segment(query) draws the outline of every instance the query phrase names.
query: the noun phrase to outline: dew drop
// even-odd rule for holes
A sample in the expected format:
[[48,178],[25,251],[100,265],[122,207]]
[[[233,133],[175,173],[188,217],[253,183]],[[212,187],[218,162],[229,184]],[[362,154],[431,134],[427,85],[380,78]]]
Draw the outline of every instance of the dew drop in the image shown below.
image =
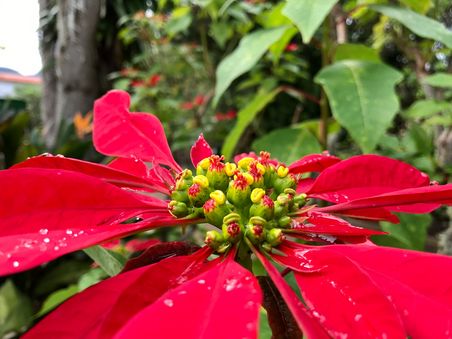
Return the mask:
[[67,229],[66,232],[67,235],[72,235],[73,233],[73,231],[69,229]]
[[49,229],[43,228],[39,230],[39,234],[44,235],[48,234],[48,230]]
[[14,261],[12,265],[13,265],[14,269],[15,268],[19,267],[20,263],[18,261]]
[[50,239],[48,238],[44,238],[43,241],[45,243],[49,243],[50,241]]
[[173,307],[174,303],[173,300],[169,299],[166,299],[163,301],[165,305],[169,307]]
[[178,292],[178,295],[183,295],[187,294],[187,291],[183,290],[182,290]]
[[239,288],[241,286],[239,285],[238,284],[238,280],[236,279],[227,279],[225,282],[224,287],[227,292],[234,290],[235,288]]
[[197,283],[201,284],[205,284],[207,282],[203,279],[201,279],[197,281],[199,282]]
[[362,317],[362,314],[356,314],[354,318],[354,319],[357,323]]
[[54,250],[57,251],[61,248],[58,246],[54,246]]

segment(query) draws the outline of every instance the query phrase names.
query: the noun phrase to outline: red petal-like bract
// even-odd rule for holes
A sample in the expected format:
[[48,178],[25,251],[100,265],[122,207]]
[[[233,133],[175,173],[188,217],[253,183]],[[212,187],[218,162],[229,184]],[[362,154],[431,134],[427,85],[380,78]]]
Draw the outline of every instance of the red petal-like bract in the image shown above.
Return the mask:
[[129,158],[135,158],[154,163],[167,165],[177,171],[181,171],[180,167],[175,161],[169,148],[163,127],[158,118],[151,114],[147,113],[129,113],[130,99],[129,94],[123,91],[118,90],[114,90],[109,92],[95,102],[94,111],[93,141],[96,149],[103,154],[108,155]]
[[114,338],[185,338],[189,339],[208,338],[228,339],[232,337],[237,338],[256,338],[258,331],[259,308],[262,300],[262,296],[258,282],[252,274],[237,263],[230,256],[220,264],[191,280],[164,294],[155,303],[140,311],[129,321]]
[[360,268],[346,258],[338,255],[323,248],[316,250],[312,250],[303,254],[307,261],[315,262],[314,266],[323,266],[320,270],[314,273],[295,272],[295,276],[304,298],[313,314],[329,332],[331,336],[336,337],[346,336],[350,338],[404,338],[403,326],[395,309],[382,292]]
[[[111,338],[136,314],[150,305],[167,292],[217,264],[216,262],[202,263],[209,253],[204,249],[189,256],[181,256],[165,259],[155,264],[136,269],[116,276],[91,287],[71,298],[45,318],[27,333],[23,338]],[[147,318],[147,326],[158,326],[160,318]]]
[[194,167],[195,168],[196,168],[198,163],[202,160],[212,155],[213,152],[210,146],[204,138],[203,134],[201,133],[198,138],[194,145],[191,147],[191,151],[190,154],[192,163]]
[[[0,172],[0,186],[2,190],[2,203],[0,207],[0,274],[8,274],[27,269],[72,251],[96,244],[109,239],[141,229],[151,228],[154,224],[159,226],[171,223],[175,224],[173,217],[169,215],[164,201],[149,197],[145,203],[134,196],[115,186],[93,177],[71,171],[40,168],[19,168]],[[154,211],[153,219],[134,224],[120,224],[124,221],[141,213]]]
[[282,277],[276,268],[269,262],[265,256],[258,251],[255,247],[250,244],[250,246],[256,256],[262,264],[270,277],[278,289],[286,303],[299,327],[308,338],[325,339],[329,337],[320,324],[306,309],[295,293]]
[[[146,190],[159,190],[161,185],[157,182],[157,184],[151,179],[147,178],[146,169],[140,166],[146,166],[141,161],[141,165],[132,159],[119,158],[114,161],[112,166],[108,166],[70,158],[66,158],[61,156],[41,155],[26,160],[13,166],[12,169],[25,168],[43,168],[78,172],[101,179],[112,184],[122,187],[136,188]],[[137,168],[131,169],[132,163],[141,168],[138,176]],[[132,170],[134,173],[130,173]]]
[[[335,245],[319,247],[306,246],[287,242],[280,249],[287,255],[294,259],[298,259],[300,266],[311,265],[315,273],[307,273],[303,270],[296,274],[300,286],[308,303],[318,314],[320,318],[324,317],[326,328],[328,319],[333,319],[330,325],[330,331],[343,331],[345,326],[351,326],[345,331],[351,335],[360,338],[366,337],[366,333],[359,332],[359,322],[369,321],[386,333],[387,337],[446,338],[452,334],[452,276],[446,273],[452,271],[452,262],[449,257],[419,252],[374,246],[369,244],[357,245]],[[384,308],[380,311],[373,309],[378,305],[382,308],[382,301],[377,301],[375,286],[383,298],[391,303],[396,311],[396,315]],[[387,326],[394,326],[391,331],[396,329],[399,320],[403,323],[405,334],[398,334],[389,331]],[[374,320],[366,320],[365,314],[373,314]],[[385,324],[376,324],[382,319],[386,319]],[[368,323],[362,330],[372,328]],[[392,313],[393,320],[386,318]],[[369,337],[378,337],[374,332]],[[336,312],[339,306],[342,312]],[[283,262],[287,257],[281,256]]]
[[408,164],[394,159],[376,155],[362,155],[350,158],[329,167],[320,173],[313,185],[306,193],[311,197],[319,198],[335,203],[339,203],[389,192],[409,188],[429,185],[430,180],[427,175]]
[[[452,204],[452,184],[445,185],[439,185],[425,186],[405,189],[374,196],[366,197],[348,202],[317,209],[323,212],[341,213],[345,214],[348,213],[365,208],[369,208],[384,207],[396,211],[405,211],[405,205],[409,205],[411,212],[424,213],[425,211],[425,206],[427,205],[439,207],[441,204],[450,205]],[[419,201],[429,202],[419,204]]]
[[321,172],[325,169],[341,161],[341,159],[337,157],[331,155],[327,153],[322,153],[320,154],[314,154],[305,156],[293,163],[289,166],[290,172],[294,174],[312,172]]

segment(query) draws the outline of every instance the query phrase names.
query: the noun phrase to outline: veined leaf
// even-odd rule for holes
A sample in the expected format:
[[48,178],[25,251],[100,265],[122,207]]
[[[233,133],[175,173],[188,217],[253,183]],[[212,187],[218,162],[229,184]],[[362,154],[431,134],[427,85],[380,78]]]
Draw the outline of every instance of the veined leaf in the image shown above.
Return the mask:
[[22,328],[30,323],[32,314],[32,307],[29,299],[16,288],[11,280],[6,280],[0,287],[0,337],[5,338],[7,333],[18,331]]
[[337,46],[334,57],[334,61],[337,62],[337,61],[350,59],[367,61],[380,62],[380,59],[377,50],[366,46],[361,44],[354,44],[350,43],[348,44],[341,44]]
[[288,0],[286,5],[283,9],[283,14],[285,15],[297,26],[301,33],[303,42],[308,44],[315,32],[322,23],[324,19],[332,8],[337,2],[339,0],[323,0],[319,1],[305,0]]
[[113,276],[119,273],[124,267],[125,259],[118,254],[114,252],[108,250],[100,246],[94,246],[84,250],[84,252],[100,266],[109,276]]
[[376,236],[372,239],[377,240],[377,244],[388,245],[385,241],[385,237],[396,239],[401,243],[399,247],[421,251],[424,250],[427,233],[427,229],[433,218],[428,214],[412,214],[414,215],[406,214],[400,214],[398,216],[400,220],[400,224],[394,224],[386,222],[381,222],[382,230],[390,234],[386,236]]
[[452,74],[442,73],[437,73],[430,76],[426,77],[423,81],[428,84],[435,87],[452,88]]
[[382,5],[371,5],[370,8],[380,13],[398,21],[419,36],[439,41],[446,45],[447,47],[452,48],[452,31],[448,30],[443,24],[430,18],[404,8]]
[[243,132],[246,128],[253,120],[260,111],[269,103],[270,103],[281,90],[280,88],[269,90],[262,88],[257,94],[255,98],[246,106],[238,112],[238,118],[237,122],[235,126],[231,131],[226,138],[222,149],[222,153],[227,159],[231,157],[236,146],[239,141],[241,136]]
[[452,104],[445,101],[425,100],[419,100],[414,103],[406,110],[404,112],[404,116],[411,118],[427,118],[432,116],[440,112],[452,112]]
[[264,54],[267,49],[274,43],[279,40],[284,33],[290,26],[277,27],[277,28],[258,30],[242,38],[238,47],[232,53],[222,60],[217,69],[216,74],[216,79],[217,79],[213,104],[216,105],[219,99],[234,80],[252,68]]
[[370,152],[374,150],[379,140],[391,123],[400,106],[393,86],[402,79],[402,74],[388,66],[380,63],[346,60],[334,64],[323,69],[317,74],[315,81],[323,86],[331,105],[333,117],[346,129],[364,152]]
[[265,150],[271,153],[276,158],[283,162],[289,164],[297,160],[304,155],[316,153],[320,153],[322,149],[315,136],[310,133],[307,129],[301,128],[281,128],[273,131],[256,140],[252,146],[253,150],[259,152],[257,151]]

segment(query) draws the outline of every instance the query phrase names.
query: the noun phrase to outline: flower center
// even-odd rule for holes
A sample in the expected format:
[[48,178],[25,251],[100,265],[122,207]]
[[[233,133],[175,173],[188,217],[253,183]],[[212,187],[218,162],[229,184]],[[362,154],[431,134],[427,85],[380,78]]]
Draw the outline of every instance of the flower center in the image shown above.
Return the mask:
[[200,161],[196,169],[196,175],[191,171],[186,169],[179,174],[171,191],[170,213],[177,218],[202,218],[211,224],[217,226],[221,231],[208,231],[204,242],[219,253],[222,253],[246,236],[253,244],[261,246],[267,250],[279,245],[283,239],[282,229],[291,227],[293,223],[291,215],[306,204],[306,194],[296,194],[297,177],[291,174],[287,167],[270,158],[270,154],[262,151],[259,158],[244,157],[236,163],[223,163],[223,157],[213,155]]

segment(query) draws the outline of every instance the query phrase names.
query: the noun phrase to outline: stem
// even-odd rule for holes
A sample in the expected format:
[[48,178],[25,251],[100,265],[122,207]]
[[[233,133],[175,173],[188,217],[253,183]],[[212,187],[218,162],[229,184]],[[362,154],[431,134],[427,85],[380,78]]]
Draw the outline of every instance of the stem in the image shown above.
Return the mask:
[[238,250],[236,259],[240,264],[251,272],[252,272],[252,268],[251,251],[249,247],[246,242],[246,241],[242,240],[238,245]]

